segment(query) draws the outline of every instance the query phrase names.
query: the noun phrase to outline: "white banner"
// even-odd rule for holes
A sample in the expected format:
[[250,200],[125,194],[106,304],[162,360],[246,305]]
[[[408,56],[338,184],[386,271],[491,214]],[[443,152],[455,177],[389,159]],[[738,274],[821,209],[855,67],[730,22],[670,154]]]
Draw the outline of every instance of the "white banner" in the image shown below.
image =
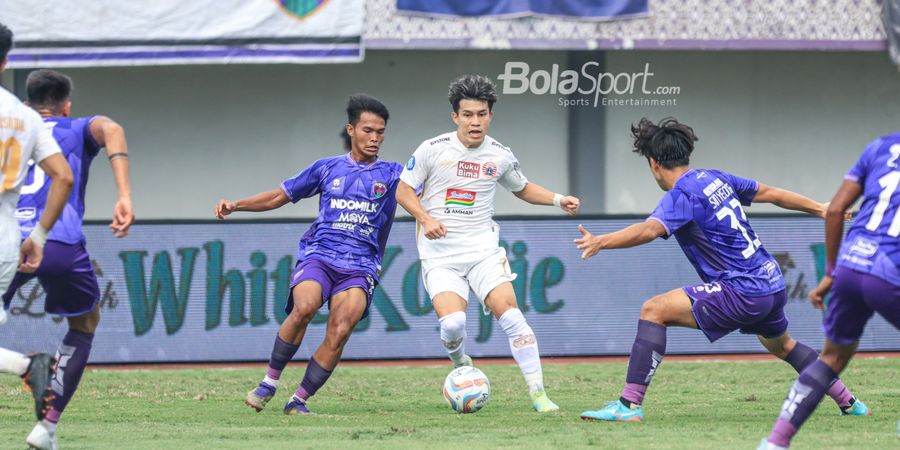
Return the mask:
[[361,39],[365,7],[362,0],[158,0],[151,1],[87,0],[48,0],[42,1],[0,0],[0,20],[15,33],[14,49],[9,56],[10,68],[245,63],[295,63],[360,62],[363,57]]

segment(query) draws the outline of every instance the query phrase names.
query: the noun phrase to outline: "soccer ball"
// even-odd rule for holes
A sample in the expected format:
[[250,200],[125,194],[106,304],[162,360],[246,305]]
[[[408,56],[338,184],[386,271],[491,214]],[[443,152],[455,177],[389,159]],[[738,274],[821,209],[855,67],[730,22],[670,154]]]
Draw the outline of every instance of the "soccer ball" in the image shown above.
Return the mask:
[[452,409],[459,413],[473,413],[479,411],[488,401],[490,394],[490,384],[488,379],[482,371],[474,367],[468,366],[464,366],[454,369],[446,378],[443,390],[443,394]]

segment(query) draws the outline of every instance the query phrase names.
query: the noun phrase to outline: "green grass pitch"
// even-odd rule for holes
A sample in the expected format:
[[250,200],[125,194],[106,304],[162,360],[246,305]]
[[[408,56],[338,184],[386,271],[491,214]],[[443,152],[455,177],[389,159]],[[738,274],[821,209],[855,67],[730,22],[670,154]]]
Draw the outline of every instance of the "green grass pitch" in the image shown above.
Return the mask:
[[[698,362],[663,361],[645,400],[645,423],[617,423],[582,422],[578,413],[619,397],[627,365],[622,362],[544,364],[544,372],[549,394],[562,408],[561,412],[542,415],[532,412],[522,377],[514,365],[485,364],[480,366],[492,381],[492,396],[485,409],[475,414],[459,415],[452,412],[441,397],[441,385],[451,366],[415,367],[339,367],[327,385],[309,402],[315,416],[284,416],[280,410],[303,374],[303,364],[290,365],[282,377],[283,387],[266,410],[258,414],[242,404],[245,393],[263,376],[263,364],[257,369],[89,370],[59,426],[59,442],[62,449],[176,449],[379,448],[548,448],[561,449],[598,447],[612,449],[755,449],[760,439],[767,435],[796,372],[779,361]],[[872,408],[874,417],[840,417],[832,401],[827,397],[794,441],[794,449],[877,449],[900,448],[897,424],[900,414],[900,358],[868,358],[854,360],[843,377],[847,386]],[[34,423],[28,395],[15,377],[0,377],[0,448],[24,448],[24,438]]]

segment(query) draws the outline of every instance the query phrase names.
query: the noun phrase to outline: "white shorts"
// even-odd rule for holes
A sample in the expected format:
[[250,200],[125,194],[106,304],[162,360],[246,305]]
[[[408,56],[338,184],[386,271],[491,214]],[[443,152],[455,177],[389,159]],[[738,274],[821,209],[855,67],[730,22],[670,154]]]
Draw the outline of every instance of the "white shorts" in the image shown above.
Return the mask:
[[504,248],[499,247],[483,252],[462,254],[445,257],[422,260],[423,278],[426,290],[432,299],[438,294],[444,292],[454,292],[468,303],[470,287],[481,303],[485,314],[489,314],[490,310],[484,303],[487,296],[495,288],[505,282],[510,282],[516,279],[517,275],[511,272]]
[[11,261],[0,261],[0,295],[6,292],[16,272],[18,265],[18,260],[13,260]]

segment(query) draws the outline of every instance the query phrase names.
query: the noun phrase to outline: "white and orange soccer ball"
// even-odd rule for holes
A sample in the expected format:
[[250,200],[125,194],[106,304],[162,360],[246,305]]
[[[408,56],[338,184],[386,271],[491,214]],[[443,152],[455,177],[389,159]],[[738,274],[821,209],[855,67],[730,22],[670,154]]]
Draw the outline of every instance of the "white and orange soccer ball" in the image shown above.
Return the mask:
[[479,369],[469,366],[464,366],[455,369],[446,377],[443,390],[443,394],[452,409],[459,413],[473,413],[479,411],[488,402],[490,395],[490,383],[486,375]]

